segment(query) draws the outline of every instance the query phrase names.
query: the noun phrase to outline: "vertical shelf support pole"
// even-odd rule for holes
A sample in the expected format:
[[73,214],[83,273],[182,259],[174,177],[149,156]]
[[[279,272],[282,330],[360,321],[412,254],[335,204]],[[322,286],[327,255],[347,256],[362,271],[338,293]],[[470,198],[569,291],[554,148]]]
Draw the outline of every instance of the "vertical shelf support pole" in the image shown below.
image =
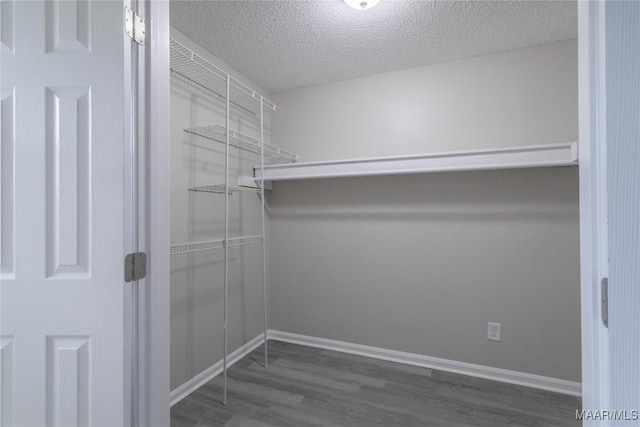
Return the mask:
[[227,401],[227,361],[228,321],[228,280],[229,270],[228,266],[229,236],[229,162],[230,122],[230,76],[227,74],[226,85],[226,123],[225,166],[225,226],[224,249],[224,329],[223,360],[223,404],[226,405]]
[[[267,320],[268,318],[267,289],[266,264],[266,239],[265,216],[265,197],[263,172],[261,173],[260,184],[261,211],[262,219],[262,246],[263,280],[264,312],[264,365],[266,369],[268,366]],[[264,170],[264,99],[261,95],[260,100],[260,143],[261,151],[260,155],[261,161],[260,165],[261,171]]]

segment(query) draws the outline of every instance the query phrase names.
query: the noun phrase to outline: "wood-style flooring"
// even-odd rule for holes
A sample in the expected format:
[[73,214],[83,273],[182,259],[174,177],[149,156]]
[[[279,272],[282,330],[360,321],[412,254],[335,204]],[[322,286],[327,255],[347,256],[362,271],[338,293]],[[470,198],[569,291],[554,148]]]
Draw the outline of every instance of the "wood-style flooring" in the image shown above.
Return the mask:
[[575,397],[430,369],[414,367],[321,349],[269,341],[269,369],[263,368],[264,354],[261,347],[238,362],[228,370],[228,399],[226,407],[221,404],[222,395],[221,378],[217,377],[171,408],[171,427],[199,426],[252,427],[368,427],[372,426],[425,427],[429,426],[454,427],[478,426],[495,427],[550,427],[579,426],[576,416],[576,409],[580,409],[581,401]]

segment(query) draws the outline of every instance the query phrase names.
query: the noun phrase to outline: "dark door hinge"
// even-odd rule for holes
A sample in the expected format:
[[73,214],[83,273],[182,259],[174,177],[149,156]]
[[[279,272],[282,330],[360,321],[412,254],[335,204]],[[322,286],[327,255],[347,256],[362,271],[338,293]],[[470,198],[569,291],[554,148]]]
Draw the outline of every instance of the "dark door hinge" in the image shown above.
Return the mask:
[[602,278],[601,283],[601,317],[603,325],[608,328],[608,278],[604,277],[606,278]]
[[126,254],[125,261],[125,282],[130,282],[139,280],[143,279],[146,275],[146,253],[141,252]]

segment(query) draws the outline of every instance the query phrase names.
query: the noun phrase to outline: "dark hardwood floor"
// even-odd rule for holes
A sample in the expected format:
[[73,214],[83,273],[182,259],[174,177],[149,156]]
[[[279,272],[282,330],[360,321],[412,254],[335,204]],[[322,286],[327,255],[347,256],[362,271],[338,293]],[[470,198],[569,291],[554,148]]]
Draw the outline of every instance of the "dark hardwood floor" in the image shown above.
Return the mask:
[[221,404],[222,395],[221,378],[216,378],[171,408],[171,425],[175,427],[198,426],[254,427],[353,427],[388,426],[408,427],[419,426],[465,427],[470,426],[503,427],[549,427],[580,426],[574,415],[581,404],[580,398],[434,370],[409,366],[309,347],[269,341],[269,369],[264,368],[262,346],[230,368],[228,372],[228,401],[226,407]]

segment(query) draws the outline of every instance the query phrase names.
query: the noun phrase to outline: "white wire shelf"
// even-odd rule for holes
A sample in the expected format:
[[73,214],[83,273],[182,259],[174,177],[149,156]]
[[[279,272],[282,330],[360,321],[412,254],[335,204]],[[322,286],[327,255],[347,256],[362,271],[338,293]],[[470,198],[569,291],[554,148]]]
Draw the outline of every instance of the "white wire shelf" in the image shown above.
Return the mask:
[[[416,155],[315,162],[307,162],[284,165],[265,165],[263,177],[264,182],[308,179],[384,175],[421,173],[468,171],[564,166],[574,166],[578,164],[578,151],[577,142],[566,143],[452,152]],[[260,181],[262,171],[256,167],[254,181]]]
[[223,248],[224,246],[224,239],[213,240],[196,242],[189,242],[170,244],[170,255],[175,255],[200,252]]
[[[232,129],[229,129],[229,142],[230,146],[257,154],[261,154],[261,148],[259,140],[248,136]],[[205,126],[185,129],[184,131],[190,134],[205,138],[214,141],[225,144],[226,142],[226,127],[219,125],[212,125],[210,126]],[[273,161],[283,160],[290,162],[297,162],[297,155],[269,144],[265,142],[264,147],[264,156]]]
[[241,246],[262,243],[263,239],[264,239],[263,235],[256,235],[252,236],[249,236],[230,238],[228,242],[228,247]]
[[[196,192],[214,193],[225,194],[225,184],[218,184],[216,185],[202,186],[192,187],[188,189],[189,191]],[[260,189],[255,187],[251,187],[236,185],[230,185],[228,193],[231,194],[238,192],[260,193]]]
[[[225,239],[215,239],[217,240],[200,241],[177,243],[170,244],[170,255],[176,255],[194,253],[213,250],[217,249],[221,249],[225,247]],[[254,244],[260,243],[264,240],[264,235],[254,235],[250,236],[243,236],[231,238],[228,239],[227,247],[233,247]]]
[[219,68],[177,41],[172,39],[170,45],[170,68],[172,75],[196,87],[222,99],[226,99],[226,92],[227,76],[229,76],[231,95],[230,103],[253,115],[259,115],[261,98],[265,108],[282,114],[284,110],[269,100],[226,73]]

